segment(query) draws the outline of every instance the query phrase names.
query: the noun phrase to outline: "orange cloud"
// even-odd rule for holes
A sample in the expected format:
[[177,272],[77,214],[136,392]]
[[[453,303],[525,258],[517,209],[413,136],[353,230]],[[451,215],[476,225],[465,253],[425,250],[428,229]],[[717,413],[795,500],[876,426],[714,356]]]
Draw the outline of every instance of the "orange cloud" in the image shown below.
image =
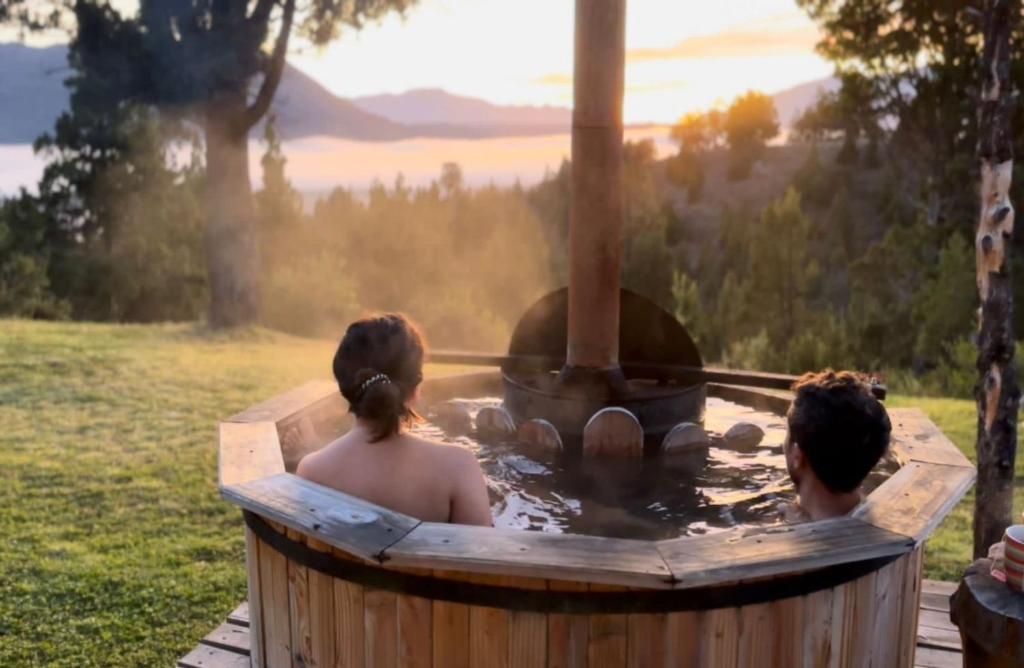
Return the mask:
[[737,58],[779,55],[805,54],[812,51],[820,36],[813,24],[796,24],[786,16],[736,27],[716,34],[691,37],[669,47],[630,49],[627,54],[627,59],[632,62],[710,58]]

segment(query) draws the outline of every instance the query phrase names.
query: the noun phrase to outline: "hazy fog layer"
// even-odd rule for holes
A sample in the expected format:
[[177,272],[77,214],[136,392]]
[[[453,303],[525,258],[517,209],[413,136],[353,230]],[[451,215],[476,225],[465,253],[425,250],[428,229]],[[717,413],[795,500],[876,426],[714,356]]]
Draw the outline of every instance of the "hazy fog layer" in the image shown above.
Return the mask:
[[[284,151],[288,159],[287,174],[297,189],[308,192],[322,192],[341,185],[362,191],[376,179],[391,185],[399,172],[409,185],[425,185],[438,176],[444,162],[456,162],[462,166],[468,186],[476,186],[493,182],[500,185],[510,185],[518,179],[524,186],[538,182],[549,168],[553,172],[570,152],[570,135],[556,135],[475,140],[417,139],[394,142],[361,142],[320,136],[285,142]],[[0,194],[12,194],[18,187],[34,188],[43,170],[43,160],[35,156],[29,145],[0,145]],[[666,128],[629,129],[626,136],[631,139],[654,138],[661,158],[673,151]],[[254,180],[260,173],[259,160],[265,149],[260,141],[252,141],[250,145],[251,168]]]

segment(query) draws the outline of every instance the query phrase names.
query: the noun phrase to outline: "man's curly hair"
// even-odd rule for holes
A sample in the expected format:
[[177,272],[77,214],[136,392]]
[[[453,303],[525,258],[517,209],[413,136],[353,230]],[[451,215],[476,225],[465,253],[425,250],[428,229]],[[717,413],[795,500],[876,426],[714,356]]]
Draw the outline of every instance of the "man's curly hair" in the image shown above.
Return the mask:
[[825,486],[834,492],[843,493],[857,489],[871,470],[886,452],[890,442],[891,424],[885,408],[872,394],[866,377],[852,372],[827,369],[818,373],[808,373],[799,378],[793,385],[795,397],[787,416],[790,438],[805,454],[812,469]]

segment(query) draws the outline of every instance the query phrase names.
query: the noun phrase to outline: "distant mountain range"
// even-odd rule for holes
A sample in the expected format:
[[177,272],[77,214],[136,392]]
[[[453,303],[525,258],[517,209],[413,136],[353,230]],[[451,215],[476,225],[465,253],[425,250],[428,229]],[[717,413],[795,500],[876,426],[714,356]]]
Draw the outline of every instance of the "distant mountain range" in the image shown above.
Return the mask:
[[[348,100],[336,96],[298,69],[287,66],[273,108],[280,134],[287,139],[318,135],[366,141],[391,141],[413,137],[474,138],[552,134],[569,132],[572,111],[558,107],[503,106],[468,97],[454,95],[439,89],[418,89],[399,94],[376,95]],[[52,130],[56,119],[67,104],[68,93],[62,82],[72,73],[66,62],[66,47],[31,48],[17,43],[0,43],[0,144],[28,144],[44,133]],[[829,78],[790,88],[774,96],[782,126],[790,126],[801,111],[812,104],[821,90],[834,89],[838,84]]]

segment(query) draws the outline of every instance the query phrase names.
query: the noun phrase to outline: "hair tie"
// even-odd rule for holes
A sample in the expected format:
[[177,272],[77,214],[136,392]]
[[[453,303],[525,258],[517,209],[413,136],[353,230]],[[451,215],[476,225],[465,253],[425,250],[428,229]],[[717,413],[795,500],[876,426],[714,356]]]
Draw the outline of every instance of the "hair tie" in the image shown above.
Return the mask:
[[391,379],[385,373],[378,373],[363,382],[359,387],[356,394],[356,401],[360,400],[367,390],[374,385],[381,382],[390,383]]

